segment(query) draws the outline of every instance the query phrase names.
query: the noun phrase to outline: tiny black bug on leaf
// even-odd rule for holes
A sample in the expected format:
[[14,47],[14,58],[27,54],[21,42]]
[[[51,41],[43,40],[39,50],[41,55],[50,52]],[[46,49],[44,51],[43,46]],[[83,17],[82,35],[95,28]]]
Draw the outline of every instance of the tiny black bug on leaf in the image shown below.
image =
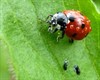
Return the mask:
[[63,69],[66,70],[67,70],[68,65],[68,61],[65,60],[63,65]]
[[80,75],[80,70],[78,66],[76,65],[75,64],[74,69],[77,75]]

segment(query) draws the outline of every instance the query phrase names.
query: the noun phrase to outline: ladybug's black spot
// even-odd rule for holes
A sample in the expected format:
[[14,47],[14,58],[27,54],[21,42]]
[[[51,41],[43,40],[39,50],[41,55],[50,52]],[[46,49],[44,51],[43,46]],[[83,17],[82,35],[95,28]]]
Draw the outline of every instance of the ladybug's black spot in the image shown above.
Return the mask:
[[72,36],[72,37],[76,37],[77,34],[75,32]]
[[72,15],[70,18],[69,16],[69,20],[72,22],[74,22],[74,18],[75,19]]
[[82,24],[81,26],[82,30],[85,26],[85,24]]

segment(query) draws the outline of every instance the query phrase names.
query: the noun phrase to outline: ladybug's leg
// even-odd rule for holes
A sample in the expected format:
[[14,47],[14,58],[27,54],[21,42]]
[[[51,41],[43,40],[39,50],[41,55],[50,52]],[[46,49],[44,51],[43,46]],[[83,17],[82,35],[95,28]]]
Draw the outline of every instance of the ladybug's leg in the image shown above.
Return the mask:
[[57,38],[57,42],[64,37],[65,31],[66,30],[62,30],[61,32],[62,33],[58,35]]
[[54,34],[58,29],[56,27],[53,31]]
[[54,28],[50,26],[49,25],[48,30],[49,32],[54,33],[59,29],[55,28]]
[[52,29],[51,26],[48,26],[48,30],[50,33]]
[[74,41],[74,40],[70,38],[69,41],[69,43],[73,43]]

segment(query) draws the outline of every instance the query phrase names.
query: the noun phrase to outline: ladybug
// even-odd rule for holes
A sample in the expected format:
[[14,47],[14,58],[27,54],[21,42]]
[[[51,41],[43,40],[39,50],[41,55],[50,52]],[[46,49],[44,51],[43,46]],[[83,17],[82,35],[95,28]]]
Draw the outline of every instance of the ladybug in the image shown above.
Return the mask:
[[90,20],[85,16],[80,13],[80,11],[70,10],[66,10],[62,12],[57,12],[57,13],[53,15],[49,15],[46,20],[46,21],[49,25],[48,30],[49,32],[54,33],[59,30],[59,31],[62,33],[57,36],[57,40],[58,42],[60,38],[61,40],[64,36],[65,33],[69,38],[72,43],[74,39],[75,40],[81,40],[86,37],[91,30],[90,24]]

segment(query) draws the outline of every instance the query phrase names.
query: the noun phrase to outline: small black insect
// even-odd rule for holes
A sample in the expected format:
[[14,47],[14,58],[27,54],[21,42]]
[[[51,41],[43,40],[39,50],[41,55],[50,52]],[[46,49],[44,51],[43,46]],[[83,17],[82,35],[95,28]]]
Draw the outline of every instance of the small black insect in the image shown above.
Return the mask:
[[80,70],[78,66],[76,65],[75,64],[74,69],[77,75],[80,75]]
[[63,69],[66,70],[67,70],[68,65],[68,61],[65,60],[64,62]]

